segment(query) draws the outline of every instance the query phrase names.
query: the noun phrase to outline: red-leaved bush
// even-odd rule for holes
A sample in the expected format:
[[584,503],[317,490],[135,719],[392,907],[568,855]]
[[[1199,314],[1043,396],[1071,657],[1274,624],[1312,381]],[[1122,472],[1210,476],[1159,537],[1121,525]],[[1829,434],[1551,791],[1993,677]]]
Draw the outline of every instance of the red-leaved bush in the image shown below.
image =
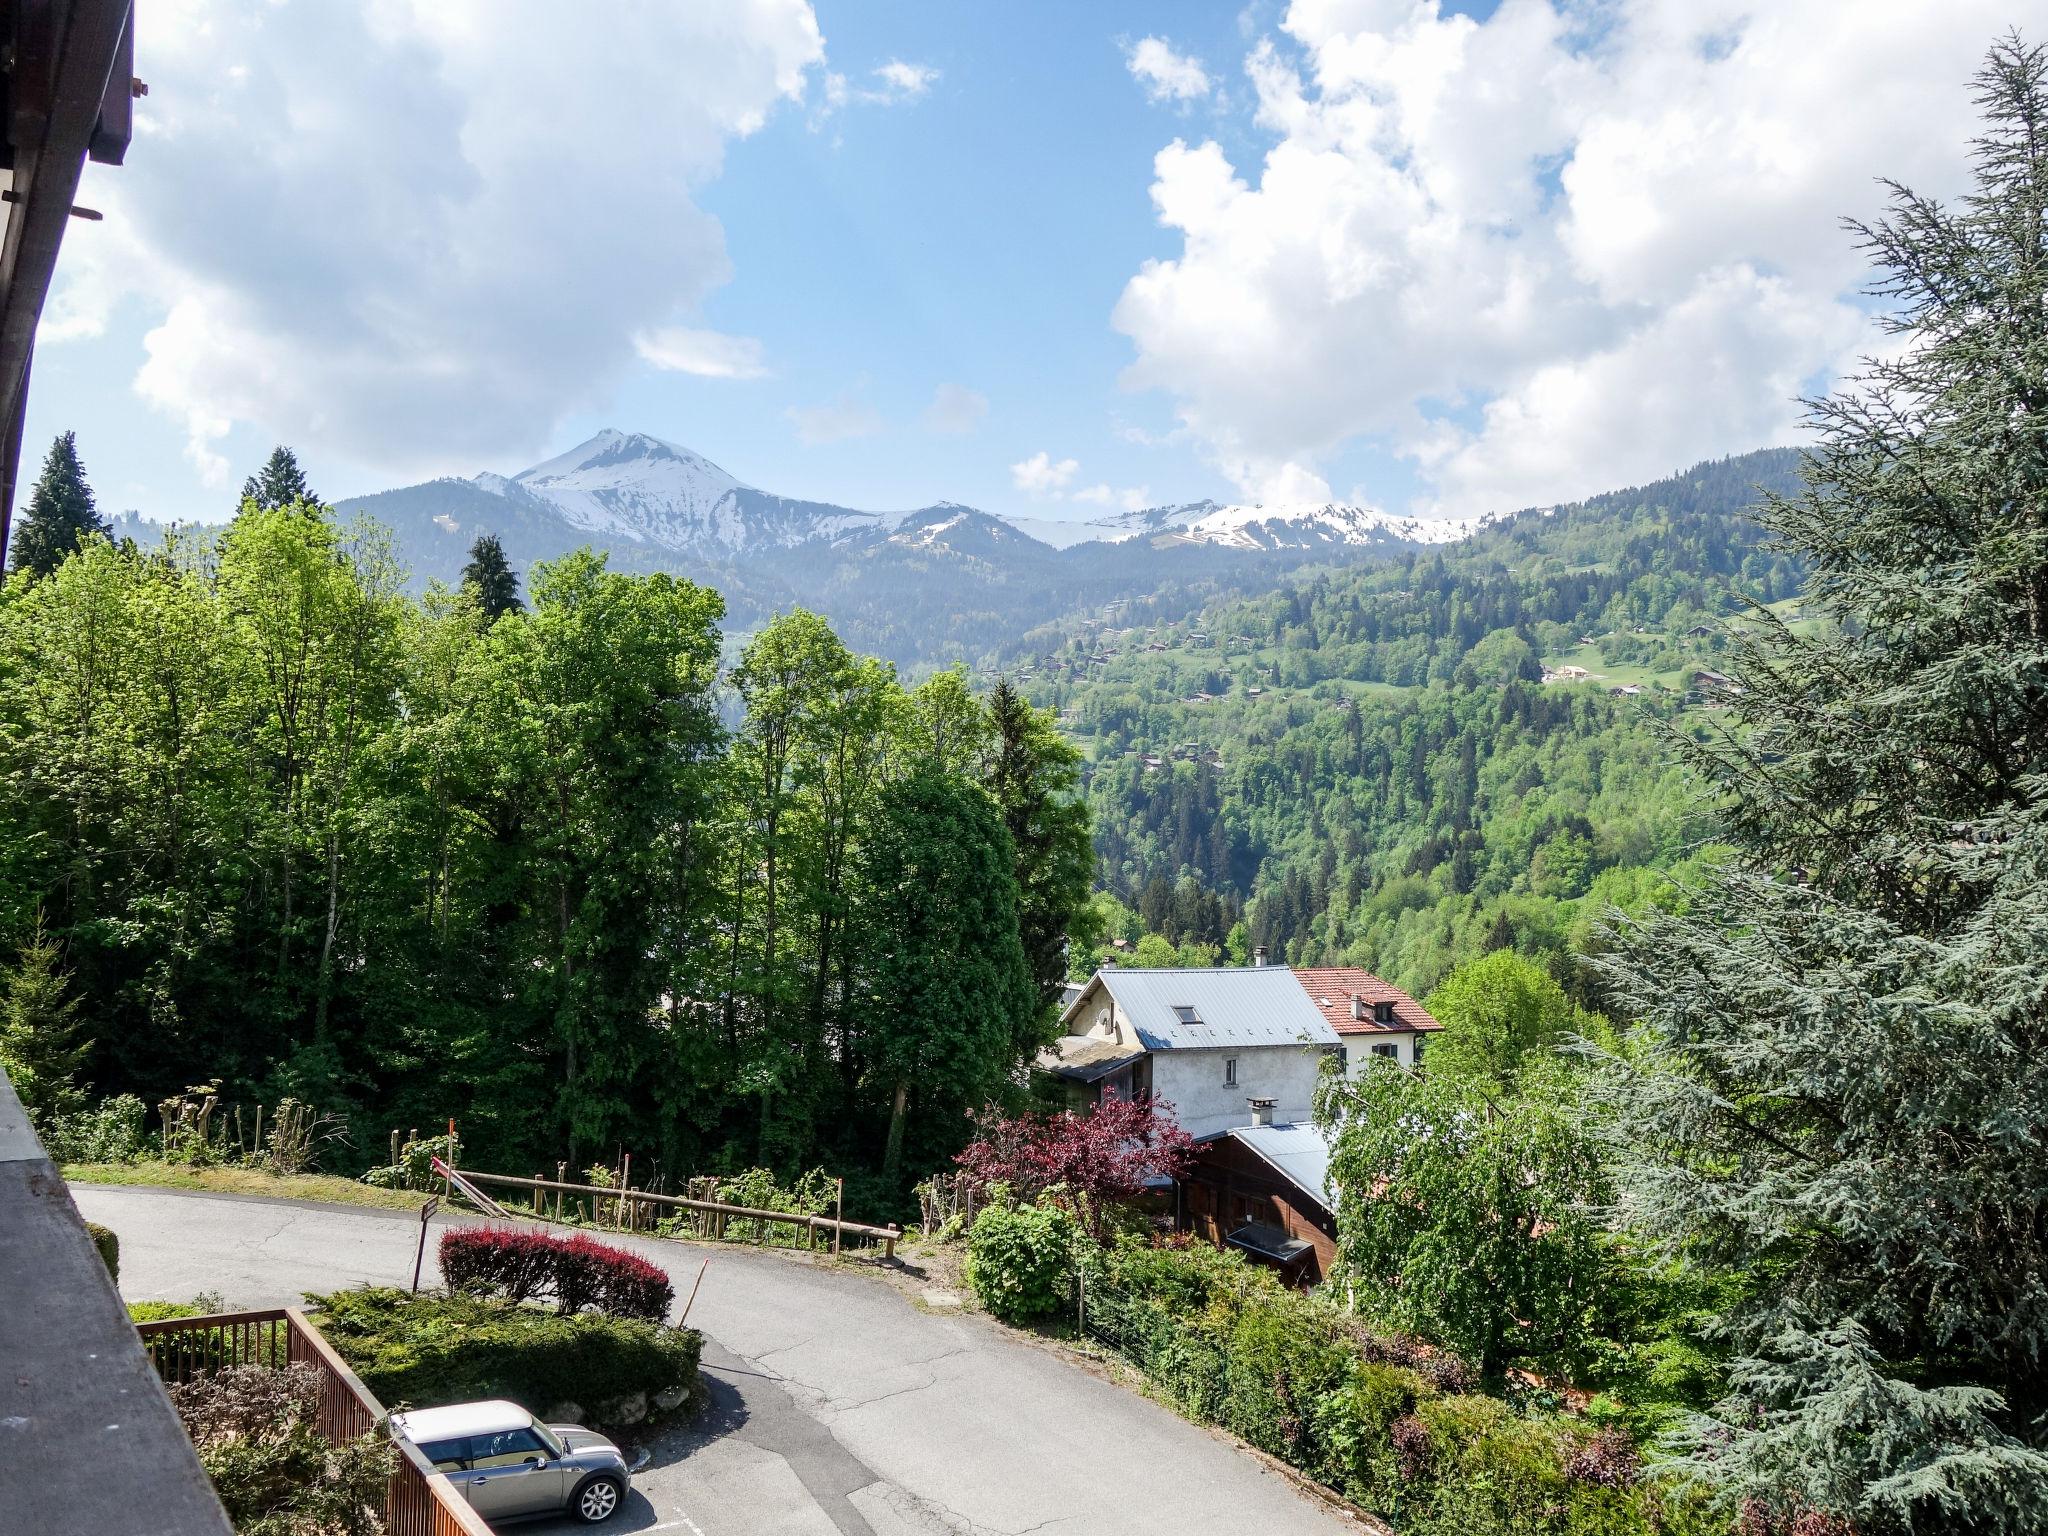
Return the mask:
[[1005,1184],[1020,1201],[1031,1202],[1049,1190],[1062,1187],[1078,1206],[1078,1213],[1099,1235],[1107,1208],[1136,1201],[1152,1180],[1180,1178],[1193,1159],[1195,1142],[1172,1118],[1169,1104],[1148,1098],[1109,1098],[1086,1114],[1055,1113],[1008,1118],[985,1111],[976,1118],[977,1137],[955,1160],[983,1185]]
[[639,1318],[655,1322],[664,1320],[673,1301],[673,1286],[663,1269],[629,1252],[582,1235],[561,1239],[545,1232],[515,1228],[475,1227],[452,1229],[442,1235],[439,1251],[442,1275],[452,1290],[501,1296],[509,1300],[552,1299],[562,1313],[576,1313],[589,1306],[612,1316]]

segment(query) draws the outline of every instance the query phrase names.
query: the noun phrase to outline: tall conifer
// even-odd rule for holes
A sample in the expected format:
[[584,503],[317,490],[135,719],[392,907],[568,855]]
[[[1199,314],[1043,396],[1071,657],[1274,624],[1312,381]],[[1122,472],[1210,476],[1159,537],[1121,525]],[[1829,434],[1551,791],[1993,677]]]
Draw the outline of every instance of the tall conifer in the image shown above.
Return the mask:
[[77,454],[74,433],[68,430],[54,438],[30,497],[26,515],[14,534],[11,565],[25,572],[49,576],[77,547],[80,540],[90,534],[109,534],[111,524],[97,512],[95,499]]
[[2048,56],[2013,37],[1994,47],[1980,76],[1974,189],[1953,207],[1893,185],[1887,218],[1854,228],[1872,257],[1897,343],[1840,393],[1809,405],[1817,439],[1804,493],[1768,502],[1765,522],[1812,566],[1807,607],[1832,621],[1808,635],[1757,612],[1731,669],[1739,681],[1721,738],[1699,750],[1741,854],[1679,917],[1621,931],[1608,967],[1640,1030],[1603,1073],[1626,1220],[1686,1256],[1747,1274],[1757,1298],[1727,1321],[1737,1353],[1729,1400],[1693,1430],[1692,1467],[1743,1507],[1746,1531],[2017,1532],[2048,1530],[2048,838]]
[[472,543],[469,561],[461,573],[461,585],[473,593],[486,620],[492,622],[510,612],[522,611],[524,606],[520,596],[518,576],[512,568],[496,535],[485,533]]
[[265,510],[300,505],[314,512],[325,511],[325,505],[311,487],[291,448],[280,445],[275,447],[261,470],[247,479],[242,490],[241,506],[252,503]]

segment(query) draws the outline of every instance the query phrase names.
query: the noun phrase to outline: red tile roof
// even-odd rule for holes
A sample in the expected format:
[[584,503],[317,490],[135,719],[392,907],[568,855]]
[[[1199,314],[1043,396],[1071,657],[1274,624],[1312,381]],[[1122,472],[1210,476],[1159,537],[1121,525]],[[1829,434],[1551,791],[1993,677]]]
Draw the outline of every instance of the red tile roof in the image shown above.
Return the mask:
[[[1316,968],[1294,968],[1293,972],[1313,1002],[1338,1034],[1365,1034],[1404,1031],[1427,1031],[1441,1029],[1441,1025],[1408,994],[1364,970],[1352,967]],[[1394,1004],[1395,1024],[1377,1025],[1371,1018],[1373,1004],[1384,1001]],[[1354,1020],[1351,1007],[1353,997],[1363,998],[1368,1017]]]

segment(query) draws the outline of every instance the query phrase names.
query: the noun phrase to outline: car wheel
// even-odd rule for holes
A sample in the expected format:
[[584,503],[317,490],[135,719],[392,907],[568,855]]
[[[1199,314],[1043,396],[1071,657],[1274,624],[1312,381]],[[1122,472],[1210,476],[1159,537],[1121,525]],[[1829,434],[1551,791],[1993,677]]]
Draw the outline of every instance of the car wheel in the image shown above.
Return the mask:
[[607,1520],[619,1509],[624,1497],[624,1486],[615,1478],[599,1474],[587,1480],[577,1488],[571,1500],[570,1511],[584,1524],[597,1524]]

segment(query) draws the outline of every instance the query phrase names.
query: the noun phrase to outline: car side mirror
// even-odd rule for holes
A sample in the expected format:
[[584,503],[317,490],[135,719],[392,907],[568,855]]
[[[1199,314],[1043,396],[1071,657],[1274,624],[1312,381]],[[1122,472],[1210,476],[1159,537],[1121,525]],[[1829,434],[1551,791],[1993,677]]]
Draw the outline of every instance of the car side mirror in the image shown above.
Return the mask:
[[536,1470],[543,1470],[548,1466],[548,1461],[544,1456],[536,1455],[531,1455],[524,1459],[526,1465]]

